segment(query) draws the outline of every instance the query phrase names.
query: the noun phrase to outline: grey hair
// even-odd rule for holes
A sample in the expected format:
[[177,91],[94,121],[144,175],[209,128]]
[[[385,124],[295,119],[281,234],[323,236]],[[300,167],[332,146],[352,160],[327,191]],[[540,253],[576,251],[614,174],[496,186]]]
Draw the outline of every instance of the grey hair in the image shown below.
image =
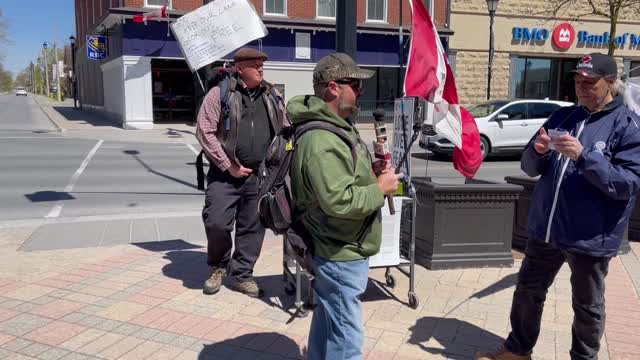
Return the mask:
[[625,83],[621,80],[620,79],[616,79],[612,87],[612,95],[615,96],[619,96],[617,95],[623,96],[625,91],[626,87]]

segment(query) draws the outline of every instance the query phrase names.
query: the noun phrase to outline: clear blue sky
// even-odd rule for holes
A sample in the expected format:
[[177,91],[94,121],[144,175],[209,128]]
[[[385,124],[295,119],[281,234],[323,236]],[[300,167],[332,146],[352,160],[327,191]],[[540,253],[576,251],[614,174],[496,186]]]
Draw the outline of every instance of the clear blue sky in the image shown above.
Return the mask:
[[6,69],[16,74],[28,66],[30,61],[37,59],[42,50],[42,43],[46,41],[52,43],[57,39],[58,46],[62,47],[68,40],[69,36],[75,35],[75,16],[73,0],[0,0],[0,9],[2,9],[4,19],[8,24],[8,36],[12,43],[8,45],[2,45],[2,51],[5,56],[1,61]]

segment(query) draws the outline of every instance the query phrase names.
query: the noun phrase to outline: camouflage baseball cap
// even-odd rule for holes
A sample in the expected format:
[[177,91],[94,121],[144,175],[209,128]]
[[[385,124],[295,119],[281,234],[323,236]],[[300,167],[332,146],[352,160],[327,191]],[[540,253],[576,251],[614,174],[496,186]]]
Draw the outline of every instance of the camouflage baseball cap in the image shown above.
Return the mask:
[[374,71],[359,68],[355,61],[348,55],[343,53],[333,53],[320,59],[314,69],[313,76],[313,84],[316,85],[330,82],[335,80],[347,78],[360,79],[366,79],[370,78],[374,75]]

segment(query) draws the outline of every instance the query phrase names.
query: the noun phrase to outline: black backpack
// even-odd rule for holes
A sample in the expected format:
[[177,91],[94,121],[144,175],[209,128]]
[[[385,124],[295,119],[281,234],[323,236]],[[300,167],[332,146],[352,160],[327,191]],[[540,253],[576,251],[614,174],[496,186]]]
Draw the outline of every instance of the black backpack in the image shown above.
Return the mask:
[[297,262],[307,269],[311,269],[309,261],[314,250],[310,237],[299,218],[294,214],[289,187],[287,183],[287,177],[296,142],[306,133],[312,130],[321,129],[335,134],[350,147],[353,159],[353,168],[355,169],[357,157],[356,144],[343,130],[328,122],[312,120],[293,127],[283,128],[270,145],[258,173],[259,186],[258,207],[259,217],[262,224],[277,234],[286,236],[284,244],[286,253],[294,257]]
[[[221,113],[220,120],[225,122],[225,123],[229,121],[230,107],[228,103],[229,95],[232,90],[230,87],[230,78],[234,75],[234,71],[231,69],[223,67],[219,67],[214,70],[215,74],[211,80],[207,84],[209,90],[216,86],[220,86],[220,108]],[[200,150],[202,151],[197,155],[195,164],[196,168],[197,188],[199,190],[205,190],[205,176],[203,158],[205,155],[204,150]],[[283,98],[276,93],[275,87],[271,87],[271,96],[278,101],[276,102],[284,102]]]

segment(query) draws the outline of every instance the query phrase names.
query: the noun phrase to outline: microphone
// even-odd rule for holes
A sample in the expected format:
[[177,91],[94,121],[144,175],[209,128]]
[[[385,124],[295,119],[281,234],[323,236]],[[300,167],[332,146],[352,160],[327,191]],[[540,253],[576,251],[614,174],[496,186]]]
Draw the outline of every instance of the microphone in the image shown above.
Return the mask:
[[[384,161],[385,167],[389,165],[391,161],[391,157],[385,123],[384,121],[385,111],[379,108],[373,112],[374,122],[374,127],[376,136],[376,140],[373,141],[373,146],[375,158]],[[393,197],[389,195],[387,198],[389,210],[391,215],[395,215],[395,209],[393,201]]]

